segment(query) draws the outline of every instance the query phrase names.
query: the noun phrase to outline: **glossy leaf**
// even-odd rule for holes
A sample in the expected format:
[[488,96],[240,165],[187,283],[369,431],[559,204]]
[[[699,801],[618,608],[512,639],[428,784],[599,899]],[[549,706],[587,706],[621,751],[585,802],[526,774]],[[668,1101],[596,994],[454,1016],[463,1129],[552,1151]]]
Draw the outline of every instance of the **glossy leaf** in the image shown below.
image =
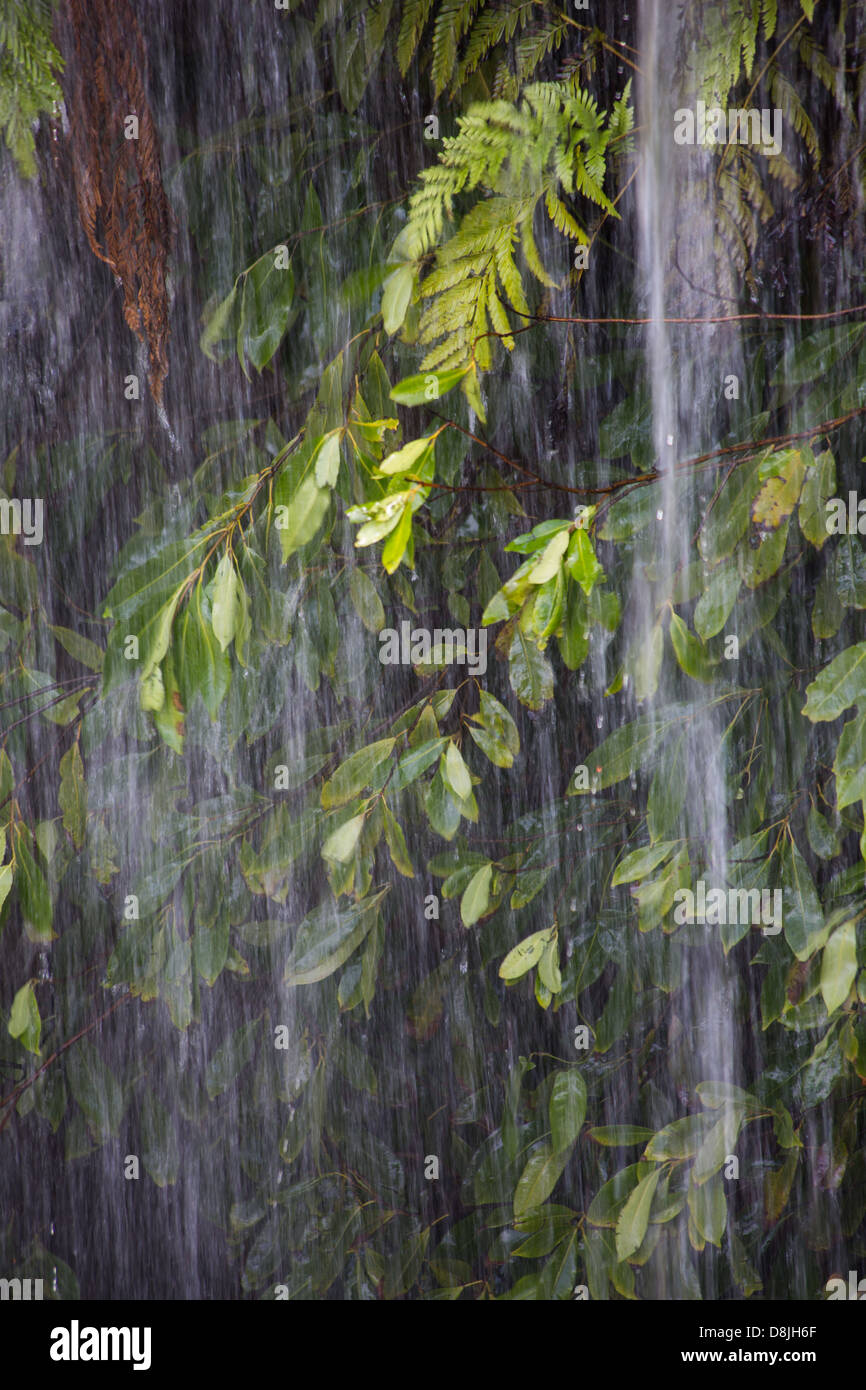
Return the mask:
[[461,919],[465,927],[469,927],[475,924],[488,910],[492,872],[492,864],[486,864],[476,872],[467,887],[461,899],[460,910]]
[[567,1164],[571,1148],[557,1154],[546,1144],[541,1144],[532,1154],[525,1165],[517,1184],[514,1195],[514,1217],[518,1218],[544,1203],[553,1191]]
[[39,1056],[42,1023],[34,988],[34,981],[30,980],[17,991],[13,1000],[8,1026],[8,1032],[13,1038],[17,1038],[26,1049],[35,1055]]
[[831,1014],[845,1002],[853,986],[857,972],[856,922],[850,920],[837,927],[828,940],[822,955],[820,986],[828,1014]]
[[557,1154],[570,1148],[577,1138],[585,1118],[587,1103],[586,1085],[580,1072],[574,1068],[556,1074],[551,1092],[549,1111],[552,1149]]

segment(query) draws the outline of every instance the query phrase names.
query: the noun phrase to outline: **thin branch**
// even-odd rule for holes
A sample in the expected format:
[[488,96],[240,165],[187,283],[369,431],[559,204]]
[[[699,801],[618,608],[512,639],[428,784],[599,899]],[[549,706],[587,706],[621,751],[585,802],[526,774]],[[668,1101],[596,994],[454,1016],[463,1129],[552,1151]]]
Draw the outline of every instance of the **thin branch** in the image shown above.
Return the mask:
[[[32,1086],[42,1073],[66,1050],[97,1027],[123,1003],[133,997],[130,990],[113,1003],[109,1009],[88,1024],[71,1038],[59,1046],[43,1064],[29,1077],[25,1081],[21,1082],[6,1096],[0,1099],[0,1110],[12,1105],[25,1090]],[[0,1134],[5,1129],[11,1119],[14,1110],[10,1108],[0,1123]]]

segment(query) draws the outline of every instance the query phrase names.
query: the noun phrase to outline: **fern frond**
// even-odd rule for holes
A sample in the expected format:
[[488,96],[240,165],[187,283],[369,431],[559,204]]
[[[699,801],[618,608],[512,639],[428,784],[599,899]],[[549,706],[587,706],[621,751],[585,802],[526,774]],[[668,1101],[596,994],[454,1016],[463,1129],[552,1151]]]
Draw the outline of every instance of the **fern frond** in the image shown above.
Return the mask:
[[777,23],[777,0],[762,0],[761,4],[764,38],[767,40],[771,39],[776,29]]
[[856,120],[853,109],[841,75],[829,60],[824,50],[818,45],[810,34],[803,34],[798,46],[799,55],[807,68],[814,74],[834,100],[839,108],[853,125]]
[[742,18],[740,30],[740,44],[742,56],[743,70],[747,76],[751,73],[754,63],[760,19],[760,7],[756,0],[751,0],[750,5],[746,5]]
[[630,105],[631,79],[626,84],[622,97],[616,102],[611,110],[607,125],[608,132],[612,141],[624,139],[634,129],[634,108]]
[[401,72],[405,75],[417,48],[433,7],[433,0],[404,0],[404,4],[397,42],[397,57]]
[[537,280],[548,288],[557,288],[557,282],[550,277],[543,264],[535,241],[531,217],[525,217],[520,225],[521,248],[528,267]]
[[533,0],[520,0],[516,3],[505,3],[485,6],[473,26],[468,38],[463,58],[458,68],[453,85],[456,90],[478,67],[498,45],[510,42],[519,25],[523,30],[537,8]]
[[556,195],[551,188],[545,192],[545,202],[548,214],[555,227],[562,234],[578,241],[584,245],[588,244],[589,239],[584,229],[580,226],[564,204]]
[[[698,76],[699,94],[709,104],[725,105],[730,91],[738,81],[742,66],[747,77],[753,68],[761,13],[760,0],[709,0],[701,7],[700,24],[693,60]],[[768,19],[765,8],[765,25]]]
[[755,164],[751,157],[743,153],[739,162],[738,176],[740,188],[744,197],[759,216],[761,222],[766,222],[774,215],[775,209],[766,191],[762,180]]
[[792,191],[799,187],[802,182],[801,177],[781,152],[779,155],[771,155],[767,157],[767,169],[769,176],[782,184],[787,190]]
[[568,27],[564,20],[552,20],[528,32],[518,41],[515,51],[514,69],[516,82],[522,86],[535,72],[538,67],[550,54],[559,50]]
[[[553,82],[527,85],[519,105],[501,100],[477,103],[458,121],[458,134],[444,141],[438,163],[423,172],[411,197],[403,238],[410,257],[419,260],[438,245],[435,264],[421,286],[422,309],[418,340],[428,348],[423,370],[475,360],[482,370],[490,364],[490,331],[510,350],[514,346],[508,307],[524,318],[530,310],[514,252],[518,237],[527,270],[546,288],[556,287],[540,258],[532,227],[534,212],[542,201],[553,224],[564,235],[586,245],[588,234],[562,198],[576,194],[609,214],[618,215],[604,188],[607,147],[616,134],[631,129],[632,116],[623,102],[607,117],[590,95]],[[447,219],[454,218],[457,197],[481,189],[485,195],[463,216],[454,235],[441,244]]]
[[442,0],[433,29],[433,44],[432,75],[435,95],[440,95],[455,72],[459,42],[471,25],[481,0]]
[[35,145],[32,127],[39,116],[54,111],[61,100],[61,90],[54,74],[62,71],[63,61],[51,39],[52,5],[45,0],[33,0],[28,4],[5,0],[0,26],[0,119],[7,148],[11,151],[23,176],[32,176],[35,172]]
[[781,109],[786,121],[790,123],[803,140],[816,167],[820,164],[820,150],[816,131],[792,84],[787,80],[775,64],[770,74],[770,90],[774,105]]

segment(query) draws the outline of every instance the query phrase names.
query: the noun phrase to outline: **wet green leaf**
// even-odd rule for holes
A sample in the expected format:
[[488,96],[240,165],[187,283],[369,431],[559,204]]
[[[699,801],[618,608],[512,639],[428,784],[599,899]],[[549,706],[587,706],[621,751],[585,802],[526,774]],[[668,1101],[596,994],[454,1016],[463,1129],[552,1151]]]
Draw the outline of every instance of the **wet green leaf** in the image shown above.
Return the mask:
[[692,1181],[688,1193],[688,1208],[700,1239],[720,1248],[727,1223],[727,1206],[722,1178],[717,1174],[698,1186]]
[[367,816],[362,813],[351,818],[329,834],[322,846],[322,857],[345,865],[353,856]]
[[24,919],[25,930],[29,940],[42,945],[56,938],[53,929],[53,907],[50,893],[43,872],[35,860],[30,848],[26,829],[18,823],[13,830],[13,853],[14,879]]
[[83,1112],[94,1136],[101,1144],[118,1133],[124,1110],[123,1093],[118,1081],[102,1059],[94,1044],[85,1037],[66,1053],[66,1076],[73,1096]]
[[711,579],[697,603],[694,614],[694,626],[699,637],[705,641],[719,633],[724,627],[732,611],[741,587],[741,578],[736,568],[730,565],[720,569]]
[[620,862],[612,878],[612,887],[644,878],[669,857],[677,847],[678,841],[667,841],[633,851]]
[[784,937],[799,961],[805,961],[824,943],[828,931],[820,901],[808,866],[796,846],[786,839],[782,853],[783,910]]
[[331,975],[349,958],[365,938],[374,924],[375,914],[373,910],[384,895],[380,892],[369,901],[344,910],[339,910],[331,903],[326,903],[307,916],[298,928],[291,955],[286,966],[284,982],[291,986],[314,983]]
[[256,1037],[260,1027],[260,1018],[243,1025],[228,1036],[223,1044],[212,1054],[205,1071],[205,1082],[208,1094],[211,1100],[222,1094],[229,1088],[252,1059],[255,1052]]
[[556,1074],[551,1092],[549,1111],[552,1147],[555,1153],[560,1153],[570,1148],[577,1138],[585,1118],[587,1102],[586,1085],[580,1072],[574,1068]]
[[840,810],[857,801],[866,800],[866,708],[845,725],[837,746],[833,769],[836,780],[836,807]]
[[690,1157],[698,1152],[706,1126],[706,1121],[702,1115],[692,1115],[673,1122],[655,1134],[648,1144],[645,1153],[646,1158],[657,1161]]
[[388,276],[384,284],[381,309],[385,331],[391,336],[400,329],[405,319],[411,298],[415,279],[415,267],[409,263],[400,266]]
[[453,741],[449,741],[444,752],[442,762],[442,774],[447,786],[451,789],[458,800],[462,801],[471,794],[472,788],[471,776],[458,747]]
[[90,669],[99,672],[103,668],[105,653],[103,649],[94,642],[80,634],[62,626],[50,626],[49,629],[63,648],[74,658]]
[[461,919],[465,927],[469,927],[475,924],[488,910],[492,872],[492,865],[488,863],[476,872],[467,887],[461,899],[460,909]]
[[537,964],[550,938],[551,928],[529,935],[510,951],[503,960],[499,969],[499,977],[509,982],[513,982],[521,978]]
[[280,542],[283,564],[293,554],[311,541],[321,527],[329,508],[331,493],[329,489],[320,487],[312,476],[306,476],[281,511],[278,506],[276,525]]
[[60,784],[58,791],[58,802],[63,815],[63,826],[69,833],[76,848],[82,848],[86,837],[87,795],[83,764],[78,743],[74,743],[61,758],[59,766]]
[[700,641],[691,632],[676,612],[671,612],[669,628],[672,646],[678,662],[683,671],[692,678],[705,682],[711,682],[715,676],[715,671]]
[[225,652],[235,636],[238,618],[238,599],[239,579],[232,555],[226,551],[219,562],[214,581],[212,596],[212,621],[213,631],[222,651]]
[[416,406],[437,400],[455,387],[466,375],[469,367],[459,367],[448,370],[424,373],[406,378],[395,384],[390,393],[390,398],[399,404],[407,406]]
[[813,722],[834,720],[852,704],[866,697],[866,641],[849,647],[830,662],[806,689],[807,701],[801,712]]
[[509,676],[512,688],[522,703],[532,710],[540,710],[553,694],[554,685],[552,668],[546,658],[538,649],[518,628],[514,634],[509,654]]
[[30,980],[18,990],[14,998],[7,1030],[11,1036],[18,1039],[26,1049],[39,1056],[42,1023],[38,1003],[35,996],[34,981]]
[[541,1144],[532,1154],[527,1162],[519,1179],[514,1194],[514,1217],[518,1218],[546,1201],[552,1192],[564,1170],[570,1155],[570,1147],[561,1153],[556,1153],[546,1144]]
[[321,801],[323,808],[330,809],[343,805],[354,799],[365,787],[369,786],[376,771],[390,755],[396,743],[396,738],[389,738],[372,743],[359,750],[343,762],[322,788]]
[[228,691],[231,678],[231,661],[218,642],[210,617],[209,601],[202,586],[196,585],[185,608],[179,617],[176,643],[178,678],[184,708],[189,708],[196,694],[200,695],[211,719],[215,720],[221,705]]
[[650,1210],[662,1170],[658,1168],[641,1180],[630,1194],[616,1223],[616,1247],[617,1255],[620,1260],[626,1260],[638,1249],[644,1239],[649,1221]]
[[587,596],[591,595],[596,586],[605,582],[605,572],[598,561],[589,536],[585,529],[578,527],[572,534],[565,563],[565,568],[570,576],[580,587]]
[[316,485],[322,489],[335,487],[337,482],[340,464],[340,431],[329,435],[323,439],[314,456],[314,473]]
[[837,927],[828,940],[823,952],[821,968],[820,987],[828,1013],[831,1014],[845,1002],[855,981],[857,970],[856,922],[850,920]]
[[625,1147],[635,1145],[643,1146],[654,1137],[654,1131],[645,1127],[630,1125],[592,1127],[588,1132],[591,1139],[600,1144],[607,1147]]
[[180,1157],[175,1124],[165,1107],[149,1087],[144,1094],[141,1107],[141,1121],[142,1163],[156,1185],[161,1188],[176,1183],[180,1169]]
[[349,575],[349,590],[354,607],[365,628],[370,632],[378,634],[385,625],[385,611],[374,583],[362,569],[354,568]]

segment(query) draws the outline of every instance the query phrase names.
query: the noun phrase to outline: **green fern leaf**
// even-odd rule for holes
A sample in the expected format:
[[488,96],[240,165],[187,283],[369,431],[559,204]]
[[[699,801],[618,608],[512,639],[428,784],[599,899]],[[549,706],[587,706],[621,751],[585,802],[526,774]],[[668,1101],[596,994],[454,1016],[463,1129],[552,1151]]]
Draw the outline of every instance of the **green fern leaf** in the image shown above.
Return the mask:
[[433,6],[433,0],[405,0],[397,42],[397,57],[401,72],[405,75],[416,51]]

